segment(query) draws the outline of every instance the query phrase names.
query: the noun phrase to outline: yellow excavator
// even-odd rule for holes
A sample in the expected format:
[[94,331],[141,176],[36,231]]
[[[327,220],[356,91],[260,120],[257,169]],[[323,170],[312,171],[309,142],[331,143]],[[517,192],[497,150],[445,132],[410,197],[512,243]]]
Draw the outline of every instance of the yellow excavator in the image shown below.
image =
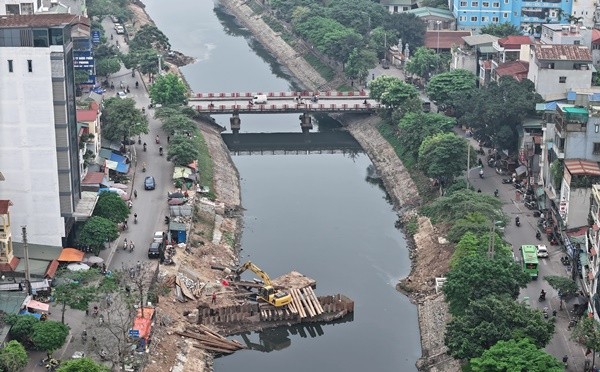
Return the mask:
[[287,305],[292,302],[292,298],[290,294],[285,291],[275,289],[267,273],[251,262],[248,261],[234,271],[238,278],[245,270],[250,270],[259,276],[263,282],[263,286],[259,289],[258,298],[276,307],[281,307]]

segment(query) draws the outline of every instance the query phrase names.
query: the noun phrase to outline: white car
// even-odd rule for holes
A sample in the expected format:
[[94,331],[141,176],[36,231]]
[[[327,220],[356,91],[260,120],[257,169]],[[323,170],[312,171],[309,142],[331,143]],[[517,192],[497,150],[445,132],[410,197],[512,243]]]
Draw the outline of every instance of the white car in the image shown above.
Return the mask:
[[161,243],[163,240],[163,233],[162,231],[158,231],[154,233],[154,236],[153,241],[156,242]]
[[125,30],[123,26],[119,25],[117,26],[115,26],[115,30],[117,34],[124,34],[125,32]]
[[541,258],[545,258],[549,257],[549,254],[546,245],[538,245],[537,248],[537,257]]
[[117,91],[117,96],[121,98],[122,99],[128,98],[127,97],[127,93],[123,91],[119,91],[118,93]]

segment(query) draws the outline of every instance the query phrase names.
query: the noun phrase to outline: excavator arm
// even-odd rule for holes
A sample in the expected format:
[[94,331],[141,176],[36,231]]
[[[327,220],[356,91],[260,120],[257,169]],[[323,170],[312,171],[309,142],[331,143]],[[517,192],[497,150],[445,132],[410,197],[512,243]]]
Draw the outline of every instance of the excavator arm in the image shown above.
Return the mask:
[[266,286],[273,286],[270,278],[267,273],[251,262],[249,261],[245,263],[235,272],[239,276],[244,272],[247,270],[250,270],[260,277],[260,278]]
[[238,278],[247,270],[250,270],[260,277],[263,282],[263,286],[260,290],[258,296],[267,302],[277,307],[285,306],[291,302],[292,298],[290,294],[284,291],[277,290],[274,288],[270,278],[267,273],[251,262],[249,261],[240,266],[235,272]]

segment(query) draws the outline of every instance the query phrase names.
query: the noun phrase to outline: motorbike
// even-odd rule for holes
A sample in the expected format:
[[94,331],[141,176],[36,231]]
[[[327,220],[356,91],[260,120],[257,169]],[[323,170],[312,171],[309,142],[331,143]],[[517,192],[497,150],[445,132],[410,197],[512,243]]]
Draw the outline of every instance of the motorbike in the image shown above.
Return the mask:
[[129,248],[129,252],[132,253],[135,247],[136,246],[132,243],[134,242],[130,243]]
[[519,226],[521,225],[519,217],[516,217],[515,220],[515,224],[517,227],[521,227]]
[[564,266],[569,266],[571,263],[570,258],[567,256],[565,256],[560,258],[561,262]]
[[536,238],[537,240],[541,240],[541,235],[540,231],[537,231],[536,234]]
[[497,188],[494,192],[494,196],[497,197],[499,196],[499,192]]
[[510,178],[505,178],[503,179],[502,180],[502,184],[510,184],[512,183],[512,179]]
[[165,216],[164,220],[167,225],[170,223],[170,218],[169,216]]
[[543,293],[540,293],[538,300],[540,302],[541,302],[545,301],[546,297],[546,293],[545,292],[541,292]]
[[83,330],[81,335],[83,343],[85,343],[87,340],[87,331],[85,330]]
[[158,135],[157,135],[155,139],[156,144],[160,144],[160,139]]
[[137,80],[135,84],[136,89],[140,88],[139,87],[139,83]]
[[159,155],[162,156],[163,154],[163,148],[161,147],[159,147]]
[[143,151],[146,152],[147,150],[147,145],[144,141],[143,147]]
[[548,308],[546,307],[544,307],[543,311],[543,315],[545,319],[548,319]]
[[482,180],[484,177],[484,175],[483,170],[480,170],[479,172],[479,176]]
[[165,258],[165,259],[162,264],[165,265],[175,265],[175,261],[172,258],[168,257],[170,258]]
[[535,209],[536,209],[537,205],[535,201],[529,201],[525,202],[525,207],[532,210]]
[[138,220],[137,218],[137,214],[134,214],[134,224],[137,224]]
[[126,250],[128,246],[127,238],[126,240],[125,238],[123,245],[123,250]]

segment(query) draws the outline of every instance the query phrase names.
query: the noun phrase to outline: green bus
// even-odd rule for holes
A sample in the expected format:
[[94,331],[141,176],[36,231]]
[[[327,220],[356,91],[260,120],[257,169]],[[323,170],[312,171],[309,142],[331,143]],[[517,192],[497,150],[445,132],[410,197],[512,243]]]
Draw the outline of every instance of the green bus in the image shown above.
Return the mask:
[[530,275],[532,279],[537,279],[538,275],[538,266],[539,268],[537,253],[537,247],[534,245],[521,245],[521,252],[523,260],[523,271]]

